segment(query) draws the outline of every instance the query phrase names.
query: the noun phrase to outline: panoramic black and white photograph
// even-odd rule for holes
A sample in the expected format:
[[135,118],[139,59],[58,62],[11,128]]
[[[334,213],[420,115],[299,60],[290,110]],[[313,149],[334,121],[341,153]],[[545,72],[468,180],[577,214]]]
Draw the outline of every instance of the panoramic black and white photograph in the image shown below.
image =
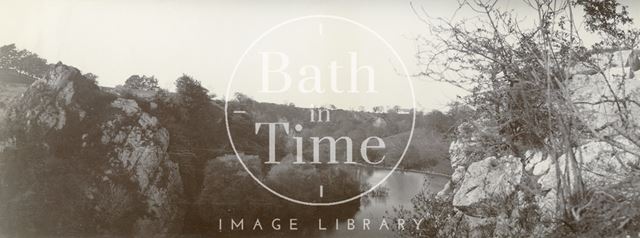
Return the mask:
[[264,237],[368,238],[373,237],[601,237],[640,238],[640,1],[634,0],[235,0],[0,0],[0,238],[137,237],[147,238]]

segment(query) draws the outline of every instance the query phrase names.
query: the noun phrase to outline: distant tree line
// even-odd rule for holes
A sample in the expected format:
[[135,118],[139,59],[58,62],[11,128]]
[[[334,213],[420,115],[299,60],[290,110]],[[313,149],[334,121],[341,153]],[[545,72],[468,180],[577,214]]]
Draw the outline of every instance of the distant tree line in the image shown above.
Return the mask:
[[35,78],[42,78],[46,73],[48,69],[48,65],[46,60],[40,57],[36,54],[26,50],[18,50],[14,44],[4,45],[5,46],[0,47],[0,69],[5,69],[14,70],[19,73]]

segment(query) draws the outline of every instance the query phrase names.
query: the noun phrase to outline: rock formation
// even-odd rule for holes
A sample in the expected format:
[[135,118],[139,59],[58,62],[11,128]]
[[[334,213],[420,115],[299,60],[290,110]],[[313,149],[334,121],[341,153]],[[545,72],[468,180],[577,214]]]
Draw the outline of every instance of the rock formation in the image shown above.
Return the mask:
[[[452,198],[452,204],[469,226],[472,236],[512,236],[519,227],[517,219],[533,212],[540,217],[535,229],[545,235],[553,228],[546,226],[558,220],[558,178],[562,179],[564,184],[577,176],[581,177],[587,190],[592,190],[626,181],[633,176],[637,176],[640,160],[633,150],[625,150],[620,148],[633,148],[630,140],[616,134],[615,130],[606,126],[618,121],[618,115],[612,109],[613,103],[602,102],[602,98],[611,98],[615,93],[633,99],[640,99],[640,82],[637,77],[640,68],[639,51],[622,51],[594,56],[600,68],[579,64],[572,69],[573,76],[568,89],[575,104],[576,113],[586,121],[591,128],[602,128],[602,132],[615,136],[606,143],[598,138],[585,139],[574,151],[581,171],[574,171],[565,165],[567,161],[565,154],[560,153],[557,166],[547,152],[536,150],[527,151],[523,158],[508,156],[483,158],[468,152],[476,150],[478,145],[465,130],[466,124],[461,125],[459,139],[450,145],[451,163],[455,171],[448,185],[437,194],[439,198]],[[635,123],[640,123],[640,105],[630,105],[630,120]],[[614,82],[604,81],[605,76]],[[612,88],[606,83],[618,85]],[[612,146],[612,141],[620,146]],[[637,196],[637,192],[627,196]]]
[[[142,236],[167,234],[178,231],[183,213],[179,200],[182,193],[182,185],[177,163],[171,161],[167,150],[170,138],[168,132],[150,112],[142,109],[135,100],[122,98],[117,95],[100,90],[92,81],[85,79],[77,69],[59,63],[53,66],[46,77],[33,83],[10,107],[0,139],[11,144],[11,148],[17,156],[2,159],[16,165],[18,160],[26,161],[26,167],[35,170],[51,170],[63,172],[57,168],[47,168],[48,161],[61,161],[78,169],[74,173],[83,174],[83,183],[69,185],[79,190],[84,197],[71,197],[86,205],[95,215],[78,229],[79,234],[92,232],[110,234],[108,224],[131,220],[130,230],[125,232]],[[38,191],[24,191],[18,194],[6,194],[16,201],[30,192],[38,195]],[[8,212],[1,219],[10,219],[14,216],[19,216],[18,212]],[[9,181],[1,181],[6,189],[16,186]],[[28,150],[35,151],[44,150],[40,156],[27,154]],[[66,228],[65,232],[74,232]],[[46,197],[51,195],[41,194]]]

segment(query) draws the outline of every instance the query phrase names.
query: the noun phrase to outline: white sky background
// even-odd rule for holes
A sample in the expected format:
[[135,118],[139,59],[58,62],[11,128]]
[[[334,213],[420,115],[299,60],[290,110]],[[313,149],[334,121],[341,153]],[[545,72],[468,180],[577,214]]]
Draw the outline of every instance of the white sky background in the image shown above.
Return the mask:
[[[415,36],[427,33],[426,27],[411,10],[409,0],[357,0],[351,1],[327,0],[280,0],[262,1],[258,0],[224,1],[173,0],[139,1],[57,0],[50,1],[28,0],[12,1],[0,0],[0,45],[15,43],[20,48],[29,50],[54,63],[58,61],[98,75],[100,85],[113,86],[123,83],[132,74],[154,75],[160,82],[161,87],[173,90],[175,79],[184,73],[193,76],[202,82],[204,86],[217,95],[223,95],[234,67],[244,50],[261,34],[275,25],[289,19],[306,15],[325,14],[346,17],[368,26],[384,37],[399,53],[411,73],[417,73]],[[414,83],[418,108],[426,110],[442,108],[461,91],[449,85],[417,78]],[[432,17],[450,17],[457,7],[457,1],[441,1],[417,0],[412,4],[424,7]],[[363,101],[337,97],[342,107],[353,108],[363,105],[368,108],[377,105],[406,104],[389,97],[370,97]],[[505,0],[501,5],[513,7],[518,15],[525,17],[533,12],[517,0]],[[629,13],[640,22],[640,1],[626,0],[623,4],[629,5]],[[297,101],[304,99],[284,95],[264,99],[279,103],[286,101],[302,106]],[[399,76],[389,71],[379,76],[391,78]],[[302,47],[304,42],[287,41],[286,44]],[[375,66],[388,67],[388,61],[381,60]],[[457,18],[470,16],[468,12],[459,12]],[[251,96],[261,98],[249,92],[243,92]],[[345,36],[345,42],[351,38]]]

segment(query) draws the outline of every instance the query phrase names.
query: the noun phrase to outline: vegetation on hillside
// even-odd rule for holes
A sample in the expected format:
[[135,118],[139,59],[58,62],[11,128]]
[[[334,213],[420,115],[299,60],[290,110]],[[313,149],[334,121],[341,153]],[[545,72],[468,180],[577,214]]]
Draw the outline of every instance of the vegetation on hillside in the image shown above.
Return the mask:
[[[170,160],[178,164],[183,193],[175,195],[175,209],[185,209],[183,224],[171,224],[168,228],[181,227],[178,232],[188,234],[204,234],[215,232],[217,219],[227,216],[251,218],[296,217],[311,224],[320,217],[330,219],[353,217],[360,205],[358,200],[335,207],[310,209],[281,199],[266,191],[253,181],[236,160],[229,142],[224,121],[223,103],[191,76],[183,75],[176,80],[175,92],[160,88],[155,77],[133,75],[124,82],[124,87],[100,88],[97,84],[98,76],[90,73],[73,75],[75,93],[70,108],[57,108],[66,112],[66,125],[58,130],[41,130],[40,126],[28,124],[28,119],[15,118],[1,127],[2,141],[14,141],[16,148],[3,149],[0,167],[0,201],[7,205],[0,208],[0,229],[7,234],[22,235],[56,234],[65,235],[99,234],[106,235],[122,235],[140,232],[136,221],[155,216],[146,212],[147,202],[132,179],[135,175],[116,165],[110,158],[118,148],[101,143],[101,127],[111,120],[124,120],[120,129],[130,128],[127,123],[136,124],[110,105],[118,98],[132,100],[143,111],[158,119],[159,125],[167,129],[170,138],[167,151]],[[230,110],[246,110],[253,113],[241,115],[231,115],[231,132],[236,138],[235,147],[246,157],[245,161],[255,175],[266,184],[287,195],[301,200],[319,202],[345,199],[359,193],[363,188],[356,167],[340,166],[292,166],[292,148],[285,134],[279,134],[277,152],[282,163],[277,165],[263,164],[268,156],[268,134],[263,132],[256,134],[254,128],[256,121],[286,121],[304,125],[303,135],[336,136],[350,136],[358,145],[368,133],[375,132],[389,142],[388,156],[398,157],[404,148],[411,125],[411,117],[391,110],[385,113],[333,109],[331,122],[320,124],[308,123],[309,109],[286,105],[257,102],[241,93],[229,102]],[[414,142],[408,150],[401,168],[451,173],[448,160],[448,145],[460,116],[453,111],[447,114],[437,111],[417,114]],[[29,84],[46,76],[52,66],[35,54],[8,44],[3,47],[0,56],[3,83]],[[43,89],[31,89],[18,104],[6,106],[19,107],[18,111],[30,111],[42,100],[56,100],[55,93]],[[326,189],[322,198],[307,192],[307,188],[325,185]],[[304,150],[305,156],[311,157],[311,143],[306,143]],[[344,146],[338,146],[338,158],[343,158],[346,152]],[[83,111],[81,119],[73,116],[75,111]],[[390,167],[396,165],[390,161],[380,165]],[[65,218],[65,224],[59,224],[59,218]],[[227,185],[242,183],[242,187]],[[104,183],[106,176],[111,183]]]
[[[558,193],[557,202],[558,219],[552,226],[557,236],[605,236],[635,234],[639,231],[640,208],[629,204],[637,204],[637,197],[622,195],[638,191],[625,186],[626,190],[619,190],[619,184],[588,190],[583,180],[580,155],[576,154],[577,148],[589,140],[599,140],[607,142],[613,150],[638,156],[638,119],[632,116],[637,104],[625,86],[639,65],[616,56],[597,63],[601,53],[638,49],[640,31],[632,25],[633,20],[627,8],[615,0],[580,0],[576,1],[546,0],[523,1],[538,14],[533,16],[534,24],[528,25],[513,9],[503,8],[497,0],[474,0],[460,2],[460,8],[477,13],[476,17],[459,20],[431,19],[425,10],[416,9],[435,37],[421,39],[420,43],[425,50],[419,54],[424,67],[421,76],[450,83],[468,91],[469,95],[462,100],[474,110],[461,130],[466,133],[459,138],[475,145],[476,150],[467,157],[473,162],[492,156],[498,157],[511,155],[521,158],[523,166],[528,160],[527,151],[535,150],[544,151],[550,156],[555,167]],[[434,220],[418,235],[428,237],[449,237],[467,233],[468,226],[460,223],[443,225],[435,220],[455,221],[453,209],[442,209],[434,205],[444,202],[429,196],[420,196],[413,202],[418,208],[414,214],[399,213],[402,217],[419,216],[431,216]],[[570,86],[581,83],[576,75],[579,70],[599,78],[605,86],[601,97],[591,106],[603,108],[615,118],[601,128],[591,128],[595,116],[579,114],[577,105],[591,103],[575,101]],[[524,228],[516,236],[527,236],[533,233],[541,214],[519,215],[520,220],[512,221]],[[525,200],[547,192],[536,187],[519,185]],[[586,45],[579,36],[584,31],[599,37],[600,41],[591,46]],[[575,14],[577,8],[584,12],[584,25],[580,25]],[[608,74],[608,68],[621,67],[622,73]],[[572,171],[573,175],[560,177],[561,171]],[[501,236],[490,231],[487,236]],[[559,163],[561,154],[565,163]],[[411,237],[419,234],[404,234]]]

